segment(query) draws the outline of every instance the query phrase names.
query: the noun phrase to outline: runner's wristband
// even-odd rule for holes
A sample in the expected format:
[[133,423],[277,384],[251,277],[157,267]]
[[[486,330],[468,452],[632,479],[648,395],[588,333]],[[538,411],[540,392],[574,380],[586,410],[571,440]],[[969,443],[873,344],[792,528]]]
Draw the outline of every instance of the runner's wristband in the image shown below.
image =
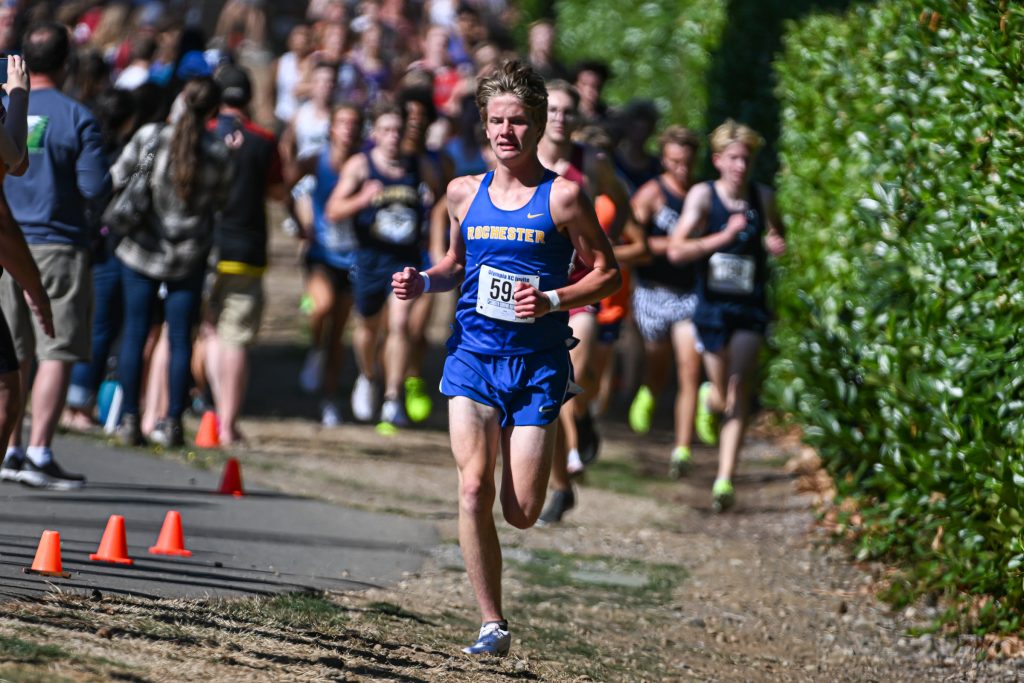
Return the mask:
[[549,300],[551,313],[552,312],[558,311],[560,306],[560,298],[555,290],[550,290],[541,293]]
[[423,292],[425,293],[430,291],[430,276],[425,273],[419,273],[419,274],[423,281]]

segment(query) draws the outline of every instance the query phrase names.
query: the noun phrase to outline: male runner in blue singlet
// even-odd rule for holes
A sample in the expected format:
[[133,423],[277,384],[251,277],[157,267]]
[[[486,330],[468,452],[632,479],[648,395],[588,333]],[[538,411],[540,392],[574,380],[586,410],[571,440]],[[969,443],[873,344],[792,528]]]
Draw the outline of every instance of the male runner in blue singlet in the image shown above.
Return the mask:
[[[755,131],[730,119],[711,133],[712,162],[720,175],[717,180],[693,186],[686,197],[681,217],[669,240],[668,257],[675,264],[690,262],[697,264],[696,282],[697,306],[692,318],[709,382],[699,391],[695,429],[706,443],[719,443],[719,470],[712,490],[714,511],[723,511],[734,504],[735,496],[732,482],[748,418],[751,388],[757,369],[758,355],[770,317],[766,297],[768,273],[767,254],[780,255],[785,251],[784,229],[770,188],[748,181],[754,155],[764,142]],[[720,431],[717,424],[714,414],[721,417]]]
[[[545,169],[537,158],[537,145],[546,124],[547,95],[542,78],[528,66],[509,61],[478,84],[476,99],[497,164],[496,170],[483,175],[457,177],[448,186],[448,208],[451,221],[451,246],[443,259],[424,274],[409,266],[393,276],[392,288],[398,299],[412,299],[427,291],[448,291],[462,283],[440,391],[449,398],[450,434],[460,482],[459,537],[465,563],[484,620],[477,642],[463,650],[470,654],[507,655],[511,639],[501,606],[501,552],[492,512],[495,497],[494,472],[500,446],[503,464],[500,497],[504,518],[517,529],[533,526],[542,510],[551,464],[558,415],[570,384],[568,309],[600,300],[620,288],[621,278],[611,245],[601,229],[594,210],[579,186]],[[592,270],[577,283],[568,284],[569,266],[574,250]]]

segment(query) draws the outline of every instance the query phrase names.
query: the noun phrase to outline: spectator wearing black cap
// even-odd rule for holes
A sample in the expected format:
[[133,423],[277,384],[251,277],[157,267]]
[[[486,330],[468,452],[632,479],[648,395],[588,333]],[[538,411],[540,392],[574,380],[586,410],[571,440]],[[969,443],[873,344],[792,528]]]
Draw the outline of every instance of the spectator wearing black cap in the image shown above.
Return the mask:
[[240,440],[237,420],[244,396],[248,375],[247,348],[254,340],[259,328],[264,302],[262,278],[267,266],[267,222],[265,204],[267,198],[282,202],[287,195],[276,141],[272,133],[253,124],[246,113],[253,93],[250,80],[244,69],[225,65],[215,76],[222,89],[222,102],[218,117],[210,123],[210,129],[231,148],[234,171],[230,193],[216,221],[214,242],[217,254],[216,279],[209,298],[203,336],[208,376],[217,408],[221,445],[230,445]]

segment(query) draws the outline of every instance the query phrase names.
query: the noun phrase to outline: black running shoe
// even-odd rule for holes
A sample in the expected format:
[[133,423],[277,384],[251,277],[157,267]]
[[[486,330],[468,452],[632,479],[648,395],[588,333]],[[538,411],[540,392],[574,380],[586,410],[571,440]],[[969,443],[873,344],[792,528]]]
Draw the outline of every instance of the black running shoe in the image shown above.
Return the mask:
[[64,470],[53,460],[41,467],[34,464],[30,459],[26,458],[18,475],[18,481],[27,486],[39,488],[48,488],[58,490],[73,490],[83,487],[86,481],[83,475],[68,472]]
[[564,490],[556,490],[552,491],[549,502],[542,512],[538,520],[543,525],[557,523],[561,521],[564,515],[575,506],[575,497],[572,488]]
[[585,466],[592,463],[597,459],[601,440],[592,417],[588,411],[583,417],[575,418],[575,422],[577,431],[577,447],[581,460]]
[[19,480],[20,473],[23,468],[23,459],[13,454],[6,454],[0,466],[0,481],[10,481],[15,482]]
[[181,421],[171,418],[166,418],[159,421],[154,429],[149,436],[150,441],[166,448],[178,448],[184,446],[184,435]]

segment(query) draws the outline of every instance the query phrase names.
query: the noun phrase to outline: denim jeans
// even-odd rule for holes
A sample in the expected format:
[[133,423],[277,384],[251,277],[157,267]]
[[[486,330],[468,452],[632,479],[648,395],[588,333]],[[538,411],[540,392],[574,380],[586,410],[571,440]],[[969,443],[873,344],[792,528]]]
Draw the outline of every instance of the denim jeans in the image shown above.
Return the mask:
[[112,255],[108,255],[102,260],[97,260],[92,267],[93,288],[92,359],[88,362],[80,362],[74,365],[67,397],[67,405],[72,408],[85,409],[94,403],[99,385],[104,379],[111,348],[121,329],[123,304],[122,285],[122,263]]
[[[152,322],[161,282],[137,272],[122,264],[123,299],[125,312],[118,368],[118,376],[123,388],[123,414],[138,416],[144,347]],[[198,321],[204,273],[200,271],[181,280],[166,281],[167,294],[164,304],[165,320],[167,324],[170,349],[169,385],[169,409],[166,417],[180,420],[187,404],[192,346],[192,331]]]

